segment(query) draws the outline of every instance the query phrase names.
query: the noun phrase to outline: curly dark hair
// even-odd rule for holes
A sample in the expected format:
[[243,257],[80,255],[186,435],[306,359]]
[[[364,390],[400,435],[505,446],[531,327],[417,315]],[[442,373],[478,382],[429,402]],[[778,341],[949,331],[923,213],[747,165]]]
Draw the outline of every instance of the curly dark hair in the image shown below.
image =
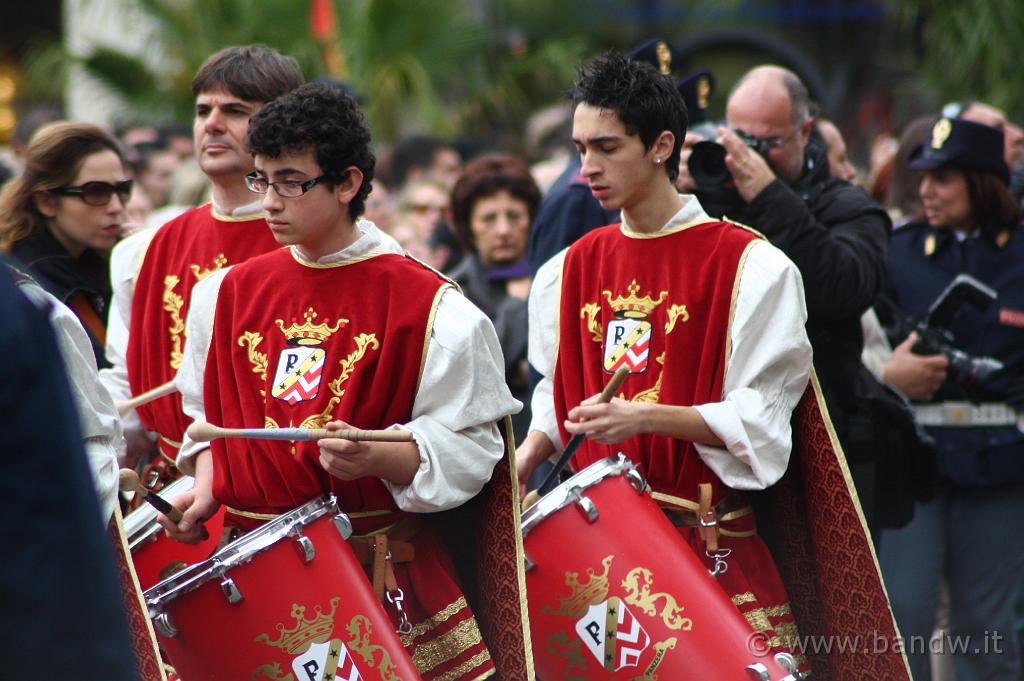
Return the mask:
[[463,247],[476,251],[471,225],[472,210],[480,199],[492,196],[503,190],[526,204],[531,225],[537,212],[541,199],[541,193],[523,160],[512,155],[493,153],[479,156],[466,165],[451,192],[451,206],[452,226]]
[[363,173],[362,186],[349,205],[349,214],[354,220],[364,212],[366,198],[371,191],[376,159],[371,150],[371,136],[364,117],[353,98],[341,90],[322,83],[308,83],[268,103],[250,118],[247,143],[252,154],[275,159],[285,154],[312,152],[330,186],[335,186],[346,178],[348,167],[355,166]]
[[661,74],[648,63],[630,59],[621,53],[607,52],[580,69],[577,80],[568,93],[574,108],[582,103],[615,111],[629,135],[638,134],[647,151],[663,131],[671,131],[676,138],[673,150],[664,165],[670,180],[675,181],[678,175],[680,153],[688,124],[685,102],[669,76]]

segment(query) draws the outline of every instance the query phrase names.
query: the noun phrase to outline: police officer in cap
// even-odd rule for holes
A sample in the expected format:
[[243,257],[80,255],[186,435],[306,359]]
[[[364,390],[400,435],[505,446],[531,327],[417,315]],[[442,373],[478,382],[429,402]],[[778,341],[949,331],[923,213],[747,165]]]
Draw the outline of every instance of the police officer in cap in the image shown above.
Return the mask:
[[[965,304],[953,321],[951,346],[973,357],[989,356],[1003,363],[1003,369],[985,376],[971,360],[951,360],[943,370],[922,368],[919,375],[885,378],[914,401],[918,419],[938,445],[939,483],[934,500],[918,503],[910,525],[881,533],[879,557],[897,621],[906,641],[928,641],[933,631],[940,578],[945,576],[950,599],[950,637],[970,643],[954,660],[957,681],[1018,679],[1020,664],[1013,612],[1014,596],[1024,564],[1024,537],[1015,529],[1024,526],[1024,433],[1019,429],[1024,367],[1024,236],[1018,227],[1019,209],[1008,189],[1009,171],[1003,157],[1003,132],[988,126],[957,118],[939,117],[928,140],[912,154],[909,166],[926,172],[919,190],[925,218],[895,232],[889,252],[887,294],[905,316],[923,320],[934,302],[957,275],[968,274],[996,292],[996,301],[983,309]],[[914,679],[928,679],[928,646],[906,647]],[[915,345],[916,336],[904,342]]]

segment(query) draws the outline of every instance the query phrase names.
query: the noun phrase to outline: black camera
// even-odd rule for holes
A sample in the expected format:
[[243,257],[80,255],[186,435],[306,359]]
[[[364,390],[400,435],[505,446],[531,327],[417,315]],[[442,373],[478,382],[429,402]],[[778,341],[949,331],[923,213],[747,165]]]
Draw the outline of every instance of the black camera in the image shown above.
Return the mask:
[[[727,185],[732,180],[731,175],[725,162],[726,150],[724,146],[712,141],[701,141],[693,145],[687,164],[690,174],[698,189],[716,189]],[[740,131],[734,131],[745,144],[763,157],[767,158],[769,147],[766,141]]]
[[966,304],[980,311],[984,310],[996,300],[997,292],[969,275],[959,274],[936,299],[931,306],[925,320],[913,325],[920,339],[911,350],[916,354],[944,354],[949,361],[948,374],[956,383],[965,388],[984,385],[993,375],[1003,369],[1003,362],[990,357],[976,357],[952,346],[953,335],[951,328],[955,317]]

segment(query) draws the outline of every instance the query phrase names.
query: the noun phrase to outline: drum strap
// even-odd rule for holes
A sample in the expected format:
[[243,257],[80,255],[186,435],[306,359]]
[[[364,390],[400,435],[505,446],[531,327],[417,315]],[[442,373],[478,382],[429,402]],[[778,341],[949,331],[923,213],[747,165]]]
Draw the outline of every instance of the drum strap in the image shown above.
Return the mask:
[[719,525],[716,510],[712,505],[712,487],[710,483],[702,483],[698,484],[699,492],[698,527],[699,534],[708,552],[712,553],[718,550]]
[[383,604],[386,591],[393,592],[398,588],[393,569],[393,564],[412,561],[415,554],[413,545],[409,541],[420,529],[422,522],[418,516],[408,516],[397,523],[385,533],[350,538],[350,544],[357,559],[364,566],[370,568],[372,585],[376,596]]

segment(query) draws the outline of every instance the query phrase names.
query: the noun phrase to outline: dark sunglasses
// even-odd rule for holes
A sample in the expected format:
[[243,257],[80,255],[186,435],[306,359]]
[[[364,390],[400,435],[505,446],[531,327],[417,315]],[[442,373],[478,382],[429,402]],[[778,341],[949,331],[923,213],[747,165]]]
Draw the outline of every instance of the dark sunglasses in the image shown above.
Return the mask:
[[86,204],[92,206],[107,206],[116,192],[123,205],[130,199],[133,186],[133,180],[129,179],[113,184],[101,181],[88,182],[79,186],[66,186],[51,190],[56,194],[78,196]]

